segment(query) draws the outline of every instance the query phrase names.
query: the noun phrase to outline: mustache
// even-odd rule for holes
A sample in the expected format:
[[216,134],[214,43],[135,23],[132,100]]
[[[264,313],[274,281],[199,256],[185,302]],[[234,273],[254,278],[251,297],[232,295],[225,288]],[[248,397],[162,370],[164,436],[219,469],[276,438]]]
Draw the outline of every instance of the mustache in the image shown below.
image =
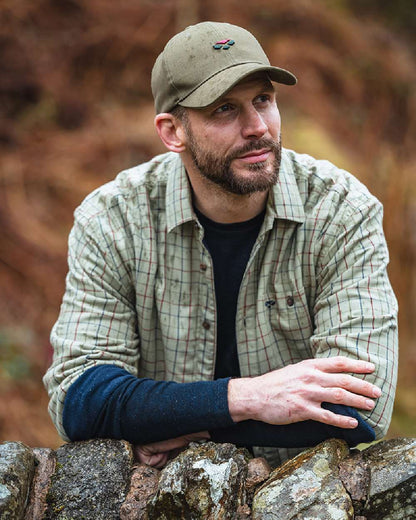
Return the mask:
[[230,152],[226,157],[227,161],[231,161],[243,155],[253,151],[265,148],[270,149],[276,152],[279,148],[279,141],[267,138],[262,138],[258,140],[249,142],[245,145],[235,149]]

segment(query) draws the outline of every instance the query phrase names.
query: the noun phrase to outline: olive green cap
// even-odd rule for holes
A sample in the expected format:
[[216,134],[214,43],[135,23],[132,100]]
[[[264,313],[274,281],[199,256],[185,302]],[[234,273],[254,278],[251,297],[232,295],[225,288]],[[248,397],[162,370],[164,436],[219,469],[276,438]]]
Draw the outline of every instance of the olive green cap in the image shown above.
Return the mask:
[[248,31],[240,27],[226,23],[214,22],[202,22],[187,28],[172,38],[158,57],[152,71],[151,85],[157,113],[168,112],[178,105],[194,108],[203,108],[213,103],[244,78],[258,71],[266,71],[271,81],[291,85],[296,84],[297,80],[293,74],[283,69],[272,66],[257,39]]

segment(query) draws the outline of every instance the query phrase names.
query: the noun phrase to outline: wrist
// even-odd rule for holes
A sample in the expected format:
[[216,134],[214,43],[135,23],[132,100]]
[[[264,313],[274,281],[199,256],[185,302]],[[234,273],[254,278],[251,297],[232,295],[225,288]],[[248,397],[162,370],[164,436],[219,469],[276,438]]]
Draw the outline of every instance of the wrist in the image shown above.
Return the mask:
[[254,413],[255,409],[254,402],[254,395],[252,391],[250,391],[252,379],[248,378],[237,378],[233,379],[230,379],[228,385],[228,405],[230,416],[235,423],[250,419],[254,419]]

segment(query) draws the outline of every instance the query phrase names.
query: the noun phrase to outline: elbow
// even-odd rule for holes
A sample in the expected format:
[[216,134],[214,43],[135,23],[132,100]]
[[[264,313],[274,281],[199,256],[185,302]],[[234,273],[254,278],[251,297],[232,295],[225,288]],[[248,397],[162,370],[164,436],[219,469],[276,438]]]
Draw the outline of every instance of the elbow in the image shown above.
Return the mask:
[[71,442],[87,440],[92,437],[85,427],[86,421],[82,420],[83,414],[76,410],[75,402],[69,398],[67,393],[64,404],[62,415],[62,432],[65,436],[65,439]]
[[[366,423],[373,429],[375,436],[375,440],[379,440],[383,439],[386,435],[388,431],[390,425],[391,419],[392,414],[390,410],[388,411],[384,410],[383,414],[379,416],[374,413],[360,413],[361,416]],[[377,410],[377,406],[375,410]]]
[[387,434],[390,425],[391,419],[391,415],[388,419],[388,420],[385,418],[373,426],[373,428],[375,432],[376,440],[380,440],[384,438]]

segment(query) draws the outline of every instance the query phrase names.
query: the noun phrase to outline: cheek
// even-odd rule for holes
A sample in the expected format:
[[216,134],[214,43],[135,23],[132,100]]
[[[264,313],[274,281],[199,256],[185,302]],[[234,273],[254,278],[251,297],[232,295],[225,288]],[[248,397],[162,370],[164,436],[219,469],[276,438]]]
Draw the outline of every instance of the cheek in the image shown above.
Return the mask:
[[280,136],[281,124],[281,120],[280,113],[276,104],[274,104],[267,113],[266,117],[265,117],[270,134],[274,137]]
[[273,116],[269,119],[268,124],[269,131],[271,135],[275,138],[280,135],[281,125],[281,121],[279,112],[277,110],[277,113],[273,114]]
[[213,131],[206,132],[202,137],[201,143],[204,148],[208,148],[214,152],[224,152],[235,145],[235,136],[238,135],[235,129],[228,128],[226,132],[219,131],[218,129]]

